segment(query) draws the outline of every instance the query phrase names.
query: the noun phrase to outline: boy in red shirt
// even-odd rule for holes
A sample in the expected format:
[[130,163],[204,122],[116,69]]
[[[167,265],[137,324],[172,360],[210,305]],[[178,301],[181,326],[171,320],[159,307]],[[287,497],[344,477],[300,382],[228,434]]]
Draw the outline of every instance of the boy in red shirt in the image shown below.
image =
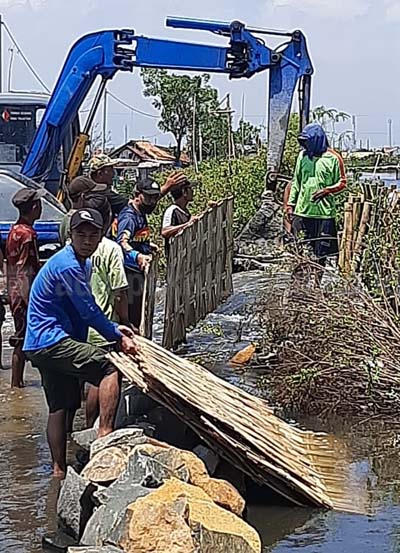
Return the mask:
[[15,333],[10,339],[10,345],[14,347],[12,358],[12,374],[11,387],[23,387],[24,383],[23,378],[26,357],[22,350],[26,327],[26,319],[30,289],[34,279],[40,268],[36,233],[33,228],[34,222],[40,218],[42,210],[41,197],[45,194],[45,190],[38,190],[25,188],[18,191],[12,198],[12,202],[19,212],[18,221],[11,227],[6,243],[7,279],[10,307],[14,320]]

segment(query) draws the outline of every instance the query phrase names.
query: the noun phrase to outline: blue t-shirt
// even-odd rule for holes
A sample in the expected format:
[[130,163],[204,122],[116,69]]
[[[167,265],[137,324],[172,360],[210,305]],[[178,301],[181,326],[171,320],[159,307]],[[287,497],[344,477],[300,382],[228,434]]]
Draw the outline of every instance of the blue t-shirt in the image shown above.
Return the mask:
[[[136,258],[139,253],[146,255],[151,254],[150,237],[150,231],[147,220],[146,215],[142,214],[129,203],[127,206],[122,209],[118,217],[118,224],[117,241],[122,247],[124,253],[125,265],[132,268],[137,268]],[[126,240],[132,250],[128,252],[123,246],[122,240]]]
[[82,342],[87,341],[88,328],[92,327],[108,341],[113,342],[118,340],[121,336],[118,325],[107,318],[96,303],[90,288],[91,264],[89,259],[83,263],[78,260],[71,245],[67,245],[57,253],[42,267],[33,283],[30,294],[27,317],[27,329],[23,351],[34,351],[50,347],[69,337]]

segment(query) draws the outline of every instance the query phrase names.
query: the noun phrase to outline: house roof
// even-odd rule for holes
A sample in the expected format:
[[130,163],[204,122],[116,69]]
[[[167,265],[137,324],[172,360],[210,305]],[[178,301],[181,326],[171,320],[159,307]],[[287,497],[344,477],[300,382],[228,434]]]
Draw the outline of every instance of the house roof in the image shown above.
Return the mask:
[[[166,149],[143,140],[132,140],[116,149],[111,153],[111,157],[115,158],[120,156],[125,150],[129,150],[137,156],[143,161],[150,161],[154,160],[174,163],[175,159],[173,155]],[[190,164],[190,158],[185,154],[181,154],[181,163]]]

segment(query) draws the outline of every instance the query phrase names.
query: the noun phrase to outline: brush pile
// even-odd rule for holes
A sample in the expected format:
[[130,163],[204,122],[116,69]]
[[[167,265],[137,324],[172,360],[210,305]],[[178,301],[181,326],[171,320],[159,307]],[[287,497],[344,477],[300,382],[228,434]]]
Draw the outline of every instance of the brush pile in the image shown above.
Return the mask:
[[[325,275],[324,282],[330,279],[330,284],[324,287],[310,286],[308,279],[294,279],[293,284],[285,294],[279,291],[268,291],[260,305],[261,323],[264,329],[264,342],[261,349],[276,353],[276,362],[262,384],[276,403],[287,409],[310,414],[324,414],[328,413],[364,415],[386,414],[391,415],[400,414],[400,330],[392,310],[377,302],[367,293],[345,281]],[[304,274],[304,262],[302,268]]]

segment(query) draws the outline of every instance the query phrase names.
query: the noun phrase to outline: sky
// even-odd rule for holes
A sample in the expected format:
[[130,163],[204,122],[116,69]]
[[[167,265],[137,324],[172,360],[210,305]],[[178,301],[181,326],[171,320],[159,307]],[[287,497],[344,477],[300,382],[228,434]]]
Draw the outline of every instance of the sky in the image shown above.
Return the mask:
[[[142,2],[131,0],[0,0],[0,12],[15,36],[26,56],[49,87],[53,87],[69,49],[75,40],[89,32],[107,29],[134,29],[137,34],[153,37],[226,45],[226,40],[204,32],[165,28],[165,18],[169,15],[228,21],[240,20],[250,27],[293,30],[299,28],[306,36],[315,71],[312,88],[312,104],[336,108],[356,116],[358,140],[370,139],[372,147],[388,144],[388,118],[393,119],[393,142],[400,144],[400,63],[398,55],[400,51],[400,0],[201,0],[149,0]],[[249,79],[231,81],[224,75],[212,76],[211,84],[219,89],[221,97],[230,91],[236,119],[240,116],[243,94],[245,98],[245,118],[258,126],[265,124],[266,114],[268,76],[266,71]],[[120,145],[124,139],[124,127],[127,126],[129,138],[147,138],[160,144],[173,142],[172,137],[161,133],[157,126],[157,118],[139,115],[110,100],[107,121],[113,145]],[[132,106],[147,113],[157,115],[149,99],[143,97],[140,77],[136,69],[134,74],[117,74],[109,85],[110,90]],[[12,90],[42,90],[14,51],[11,86]],[[10,56],[10,42],[4,36],[3,47],[3,80],[6,86]],[[267,39],[267,45],[275,47],[276,43]],[[347,123],[342,129],[351,128]]]

